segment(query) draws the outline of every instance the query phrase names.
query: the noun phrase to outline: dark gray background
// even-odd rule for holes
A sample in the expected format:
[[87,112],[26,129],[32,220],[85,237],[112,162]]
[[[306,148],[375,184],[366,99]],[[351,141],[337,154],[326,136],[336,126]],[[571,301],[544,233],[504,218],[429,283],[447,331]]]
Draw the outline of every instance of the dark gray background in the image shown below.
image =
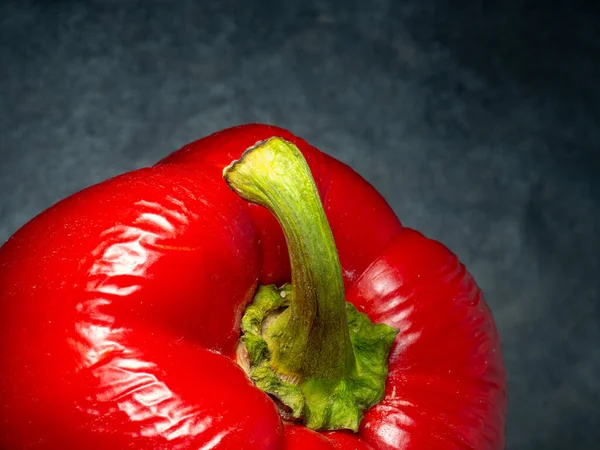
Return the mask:
[[116,174],[150,164],[189,141],[230,125],[258,121],[284,126],[357,169],[384,194],[404,223],[444,242],[464,260],[485,291],[501,332],[509,375],[510,408],[508,426],[508,449],[594,449],[600,441],[599,209],[598,146],[600,139],[600,38],[598,12],[575,3],[537,7],[531,2],[473,2],[462,8],[454,1],[408,0],[263,2],[216,0],[196,2],[138,1],[97,2],[4,2],[0,8],[0,242],[37,213],[76,190]]

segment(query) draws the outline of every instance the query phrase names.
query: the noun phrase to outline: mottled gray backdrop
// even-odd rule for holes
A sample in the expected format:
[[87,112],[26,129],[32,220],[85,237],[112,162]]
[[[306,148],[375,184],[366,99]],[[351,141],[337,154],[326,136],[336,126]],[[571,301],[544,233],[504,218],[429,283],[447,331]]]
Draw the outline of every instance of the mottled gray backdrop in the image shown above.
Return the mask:
[[439,0],[303,1],[102,1],[3,2],[0,8],[0,242],[37,213],[76,190],[122,172],[148,165],[189,141],[231,125],[257,121],[284,126],[357,169],[384,194],[404,223],[444,242],[462,258],[485,291],[498,323],[509,373],[510,405],[508,429],[508,449],[596,449],[600,444],[599,206],[600,78],[600,29],[597,11],[565,1],[563,6],[536,6],[531,2],[471,2],[469,7],[459,7],[460,2]]

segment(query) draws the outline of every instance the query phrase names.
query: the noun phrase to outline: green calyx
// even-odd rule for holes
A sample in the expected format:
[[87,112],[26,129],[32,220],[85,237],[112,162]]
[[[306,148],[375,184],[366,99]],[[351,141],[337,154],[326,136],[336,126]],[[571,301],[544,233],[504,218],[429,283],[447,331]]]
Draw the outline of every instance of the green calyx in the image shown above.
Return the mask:
[[358,312],[351,303],[346,302],[346,317],[356,366],[349,376],[340,380],[332,380],[313,378],[298,381],[290,380],[276,372],[271,365],[269,345],[263,335],[268,328],[264,326],[270,322],[293,302],[293,293],[290,285],[285,285],[281,288],[272,285],[260,287],[251,305],[247,308],[242,320],[242,342],[249,364],[249,376],[260,389],[274,396],[290,409],[290,418],[303,420],[308,428],[318,430],[350,429],[357,432],[364,411],[381,400],[383,396],[387,374],[387,360],[390,348],[397,334],[396,330],[384,324],[373,324],[365,314]]
[[283,287],[261,286],[242,319],[241,364],[258,387],[277,398],[283,404],[286,418],[304,421],[308,427],[318,430],[350,429],[356,431],[365,410],[380,401],[384,393],[388,353],[398,331],[384,324],[374,324],[345,300],[341,268],[334,240],[310,170],[300,151],[292,144],[279,138],[272,138],[255,145],[225,169],[223,175],[229,186],[245,200],[264,206],[274,214],[283,229],[288,247],[292,272],[292,283]]

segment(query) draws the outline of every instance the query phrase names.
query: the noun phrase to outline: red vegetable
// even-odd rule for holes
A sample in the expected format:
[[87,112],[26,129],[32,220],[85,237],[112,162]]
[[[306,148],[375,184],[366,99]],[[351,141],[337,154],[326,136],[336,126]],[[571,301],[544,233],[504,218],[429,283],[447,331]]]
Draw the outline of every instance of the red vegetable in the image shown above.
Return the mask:
[[[373,188],[349,168],[282,129],[261,125],[248,125],[225,130],[185,146],[153,167],[127,173],[76,193],[34,218],[0,248],[1,388],[0,448],[50,449],[423,449],[436,448],[503,449],[506,405],[505,375],[498,335],[490,312],[475,282],[455,256],[442,245],[400,225],[391,209]],[[389,354],[384,398],[366,411],[357,433],[349,430],[314,431],[299,423],[282,422],[280,411],[292,412],[254,385],[242,368],[253,358],[252,338],[262,345],[262,336],[252,336],[245,321],[245,351],[239,346],[241,318],[260,285],[293,283],[271,292],[291,296],[290,305],[305,301],[308,306],[289,306],[264,332],[270,354],[278,377],[288,374],[293,385],[317,379],[317,395],[301,384],[304,394],[323,399],[324,417],[306,405],[300,418],[320,424],[312,428],[329,429],[331,391],[328,380],[356,373],[361,363],[349,348],[346,320],[338,320],[344,292],[336,274],[343,276],[345,298],[375,323],[384,323],[399,330]],[[285,237],[277,220],[266,208],[242,200],[247,181],[236,179],[241,162],[230,166],[224,181],[222,172],[248,148],[275,135],[297,145],[309,165],[334,238],[342,269],[335,265],[337,254],[327,252],[327,229],[290,224],[289,229],[313,230],[297,238],[292,248],[293,281]],[[302,183],[303,177],[276,168],[261,176],[268,181],[280,177],[283,183],[265,191],[268,197],[286,197],[286,183]],[[300,193],[308,206],[296,202],[282,208],[293,216],[313,217],[309,193]],[[286,141],[274,139],[258,146],[292,148]],[[382,332],[381,342],[390,336],[390,327],[374,326]],[[286,314],[296,317],[278,328]],[[323,242],[311,232],[323,229]]]

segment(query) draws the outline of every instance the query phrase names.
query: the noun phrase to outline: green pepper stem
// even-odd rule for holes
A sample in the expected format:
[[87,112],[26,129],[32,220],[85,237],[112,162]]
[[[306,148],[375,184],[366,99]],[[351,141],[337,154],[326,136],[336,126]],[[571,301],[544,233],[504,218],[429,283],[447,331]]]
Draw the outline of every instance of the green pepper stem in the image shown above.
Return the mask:
[[223,176],[230,187],[245,200],[265,207],[271,211],[279,221],[285,235],[290,257],[292,276],[292,292],[290,306],[274,320],[268,329],[265,337],[272,351],[271,364],[278,373],[300,380],[313,379],[336,381],[348,376],[354,370],[356,365],[346,318],[346,307],[341,267],[334,241],[317,189],[306,160],[295,145],[280,138],[274,137],[258,143],[244,152],[241,158],[224,169]]

